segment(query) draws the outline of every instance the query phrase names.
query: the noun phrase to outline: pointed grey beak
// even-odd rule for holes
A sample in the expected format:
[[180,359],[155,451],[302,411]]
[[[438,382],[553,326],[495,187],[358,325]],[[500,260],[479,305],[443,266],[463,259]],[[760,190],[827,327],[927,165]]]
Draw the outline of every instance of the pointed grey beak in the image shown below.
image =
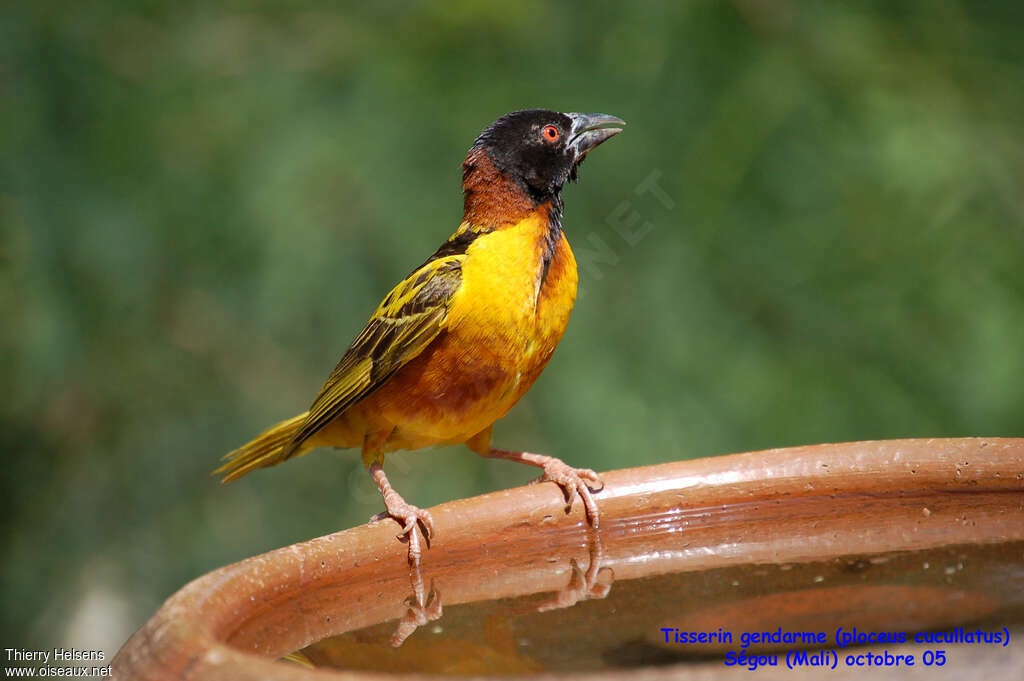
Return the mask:
[[568,145],[574,149],[577,163],[592,149],[622,131],[620,127],[609,127],[627,125],[624,121],[614,116],[603,114],[567,113],[572,122]]

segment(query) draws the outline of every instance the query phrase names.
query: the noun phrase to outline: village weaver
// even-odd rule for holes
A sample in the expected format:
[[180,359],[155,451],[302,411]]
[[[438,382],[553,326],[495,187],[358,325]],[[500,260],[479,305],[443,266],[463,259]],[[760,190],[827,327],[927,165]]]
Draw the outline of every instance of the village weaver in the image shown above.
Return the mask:
[[564,492],[567,513],[578,493],[590,524],[598,526],[598,509],[592,494],[603,486],[594,470],[572,468],[555,457],[491,447],[492,428],[532,385],[550,359],[565,330],[577,294],[577,264],[562,229],[562,185],[576,179],[578,167],[589,151],[621,131],[622,119],[607,115],[528,110],[503,115],[478,136],[463,162],[464,214],[458,229],[433,255],[400,282],[386,297],[338,363],[308,411],[274,426],[224,458],[228,461],[215,471],[227,483],[259,468],[273,466],[321,446],[362,449],[362,459],[382,495],[386,511],[373,519],[392,518],[403,527],[399,537],[407,537],[410,563],[420,563],[420,527],[428,544],[435,531],[430,513],[406,502],[390,485],[382,467],[385,454],[396,450],[462,443],[479,455],[527,463],[544,470],[538,481],[555,482]]

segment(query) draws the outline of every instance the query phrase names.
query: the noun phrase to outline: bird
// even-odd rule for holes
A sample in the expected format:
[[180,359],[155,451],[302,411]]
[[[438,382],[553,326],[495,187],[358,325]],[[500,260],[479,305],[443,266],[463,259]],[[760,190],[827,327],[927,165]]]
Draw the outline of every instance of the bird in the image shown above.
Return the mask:
[[626,122],[612,115],[531,109],[506,113],[481,131],[462,163],[463,217],[456,231],[424,262],[396,285],[386,296],[340,360],[307,411],[275,425],[223,457],[225,463],[212,472],[227,484],[259,468],[274,466],[318,447],[361,448],[362,461],[383,497],[385,510],[370,521],[392,519],[402,526],[397,538],[408,542],[408,561],[418,568],[423,554],[420,535],[428,548],[436,530],[430,512],[410,504],[392,487],[382,467],[386,453],[462,443],[481,456],[515,461],[538,467],[544,472],[534,482],[554,482],[562,490],[568,514],[577,495],[590,525],[599,526],[599,511],[593,495],[604,488],[599,476],[591,469],[575,468],[550,455],[492,447],[492,427],[519,401],[545,368],[563,335],[576,300],[578,279],[576,262],[562,227],[564,184],[578,180],[579,167],[591,150],[621,132]]

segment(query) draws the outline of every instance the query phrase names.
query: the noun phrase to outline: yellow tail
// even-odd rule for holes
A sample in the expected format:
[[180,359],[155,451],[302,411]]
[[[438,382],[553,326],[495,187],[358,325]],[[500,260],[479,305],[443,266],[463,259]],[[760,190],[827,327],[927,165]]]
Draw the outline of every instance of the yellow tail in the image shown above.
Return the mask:
[[229,483],[245,475],[258,468],[274,466],[301,453],[301,449],[293,451],[286,455],[285,450],[292,437],[306,418],[308,412],[282,422],[268,429],[247,444],[229,453],[223,457],[226,462],[214,471],[212,475],[223,475],[221,483]]

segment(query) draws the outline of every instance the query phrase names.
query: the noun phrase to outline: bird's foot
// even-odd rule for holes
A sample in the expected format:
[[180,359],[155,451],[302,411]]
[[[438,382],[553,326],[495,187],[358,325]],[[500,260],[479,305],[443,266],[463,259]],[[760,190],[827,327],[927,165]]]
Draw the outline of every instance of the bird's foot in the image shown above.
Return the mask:
[[421,542],[420,538],[421,534],[428,549],[434,533],[434,528],[432,516],[428,511],[412,505],[406,502],[396,494],[392,498],[385,497],[386,511],[375,515],[371,518],[371,522],[390,518],[399,523],[403,528],[396,538],[407,540],[409,545],[408,549],[410,565],[419,566],[422,553]]
[[403,539],[409,542],[409,564],[415,567],[420,567],[420,559],[423,554],[423,548],[420,542],[421,526],[425,545],[430,549],[430,540],[434,535],[434,520],[430,512],[408,503],[396,494],[397,500],[384,499],[384,505],[387,510],[372,517],[369,521],[384,520],[390,518],[402,526],[397,536],[399,540]]
[[566,513],[571,511],[574,496],[578,494],[584,504],[586,516],[592,527],[597,528],[599,520],[598,508],[592,493],[600,491],[605,486],[594,470],[573,468],[555,457],[528,452],[508,450],[491,447],[483,456],[514,461],[542,468],[544,473],[530,483],[554,482],[561,488],[566,502]]
[[371,516],[370,523],[391,518],[404,527],[397,537],[401,538],[411,533],[418,523],[423,529],[425,537],[428,541],[432,538],[434,533],[433,522],[430,512],[410,504],[399,498],[398,503],[390,504],[386,503],[387,510]]
[[593,528],[597,528],[599,523],[599,512],[593,493],[602,490],[604,485],[599,476],[592,469],[578,469],[570,466],[559,459],[552,457],[544,456],[538,458],[536,465],[541,466],[544,472],[541,476],[530,482],[534,484],[544,482],[553,482],[561,488],[566,502],[566,513],[571,512],[574,496],[578,495],[584,505],[587,518]]
[[408,545],[408,558],[410,565],[418,568],[422,552],[420,537],[421,531],[428,548],[435,533],[432,516],[429,512],[406,502],[399,493],[391,487],[379,463],[374,463],[369,466],[369,471],[382,495],[386,511],[372,517],[371,522],[390,518],[402,525],[402,530],[397,536],[400,540],[407,537]]

